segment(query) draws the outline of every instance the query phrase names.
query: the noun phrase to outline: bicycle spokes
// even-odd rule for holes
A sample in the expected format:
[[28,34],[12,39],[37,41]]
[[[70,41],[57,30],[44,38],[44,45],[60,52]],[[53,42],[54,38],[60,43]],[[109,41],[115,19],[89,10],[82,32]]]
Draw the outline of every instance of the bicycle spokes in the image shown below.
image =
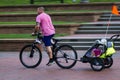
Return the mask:
[[73,67],[75,65],[77,57],[77,55],[73,48],[70,47],[72,46],[64,45],[62,46],[60,46],[57,51],[55,56],[56,58],[56,62],[58,65],[59,66],[63,68],[68,68],[66,69]]
[[31,45],[25,45],[27,46],[23,47],[20,53],[20,60],[23,65],[28,68],[32,68],[36,67],[40,64],[42,56],[40,51],[39,48],[38,49],[35,45],[34,47]]

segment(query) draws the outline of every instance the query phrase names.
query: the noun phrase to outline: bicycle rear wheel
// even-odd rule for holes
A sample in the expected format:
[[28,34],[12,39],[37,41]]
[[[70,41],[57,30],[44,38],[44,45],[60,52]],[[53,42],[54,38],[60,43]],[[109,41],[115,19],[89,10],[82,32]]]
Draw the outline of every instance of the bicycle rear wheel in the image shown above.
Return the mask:
[[62,45],[58,47],[55,52],[55,56],[56,60],[55,60],[58,66],[62,68],[67,69],[72,68],[76,63],[77,58],[77,54],[75,50],[72,46],[68,45]]
[[20,62],[27,68],[34,68],[38,66],[41,62],[42,58],[42,55],[39,49],[39,48],[34,45],[35,46],[31,45],[27,45],[23,47],[20,52],[19,59],[20,57]]

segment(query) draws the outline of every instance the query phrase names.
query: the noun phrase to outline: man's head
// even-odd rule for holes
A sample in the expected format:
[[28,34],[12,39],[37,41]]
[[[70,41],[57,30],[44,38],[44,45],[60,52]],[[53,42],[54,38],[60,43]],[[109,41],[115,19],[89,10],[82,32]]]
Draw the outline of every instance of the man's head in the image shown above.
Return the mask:
[[37,13],[40,14],[44,12],[44,7],[38,7],[37,9]]

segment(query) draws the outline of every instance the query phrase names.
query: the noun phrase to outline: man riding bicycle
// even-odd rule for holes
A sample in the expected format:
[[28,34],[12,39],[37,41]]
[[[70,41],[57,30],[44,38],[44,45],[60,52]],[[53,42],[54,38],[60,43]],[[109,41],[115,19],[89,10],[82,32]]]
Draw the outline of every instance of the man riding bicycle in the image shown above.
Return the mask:
[[[46,47],[46,49],[48,53],[49,57],[49,62],[45,65],[51,66],[49,65],[53,64],[54,61],[51,47],[51,39],[54,35],[55,33],[55,29],[52,23],[51,17],[46,13],[45,14],[44,7],[39,7],[38,9],[37,7],[37,12],[38,14],[36,18],[36,25],[33,33],[31,34],[33,35],[37,32],[39,32],[39,29],[42,33],[43,37],[43,39],[42,39]],[[39,45],[39,49],[40,47],[42,45]]]

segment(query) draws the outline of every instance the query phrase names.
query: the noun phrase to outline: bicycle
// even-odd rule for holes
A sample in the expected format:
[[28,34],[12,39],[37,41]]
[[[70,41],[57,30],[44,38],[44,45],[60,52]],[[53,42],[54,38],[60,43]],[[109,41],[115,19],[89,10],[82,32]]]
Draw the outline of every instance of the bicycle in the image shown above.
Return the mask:
[[[63,45],[59,45],[58,42],[61,40],[59,39],[52,38],[52,47],[53,57],[57,65],[62,68],[67,69],[71,68],[76,64],[77,54],[75,50],[72,46],[68,45],[64,45],[63,43]],[[34,68],[36,67],[41,63],[42,59],[42,53],[37,45],[41,45],[41,43],[43,48],[45,47],[43,41],[42,42],[42,37],[40,33],[39,33],[35,35],[38,37],[35,39],[35,41],[31,44],[25,45],[21,50],[19,56],[20,61],[24,67],[25,66],[27,68]],[[76,60],[73,60],[74,59]]]

